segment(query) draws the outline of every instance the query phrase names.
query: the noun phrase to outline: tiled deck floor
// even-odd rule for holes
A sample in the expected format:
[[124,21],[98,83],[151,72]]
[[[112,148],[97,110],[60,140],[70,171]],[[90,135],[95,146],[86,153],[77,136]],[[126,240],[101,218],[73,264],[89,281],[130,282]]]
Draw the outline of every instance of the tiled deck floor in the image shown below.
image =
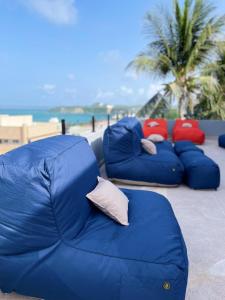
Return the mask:
[[[189,279],[186,300],[225,300],[225,149],[218,148],[216,140],[208,140],[203,147],[205,153],[216,161],[220,165],[221,171],[221,185],[218,191],[195,191],[183,186],[176,188],[161,188],[131,187],[138,189],[146,189],[155,191],[164,195],[170,200],[184,235],[188,250],[190,265]],[[14,295],[0,295],[0,300],[27,300],[32,298],[21,297]]]

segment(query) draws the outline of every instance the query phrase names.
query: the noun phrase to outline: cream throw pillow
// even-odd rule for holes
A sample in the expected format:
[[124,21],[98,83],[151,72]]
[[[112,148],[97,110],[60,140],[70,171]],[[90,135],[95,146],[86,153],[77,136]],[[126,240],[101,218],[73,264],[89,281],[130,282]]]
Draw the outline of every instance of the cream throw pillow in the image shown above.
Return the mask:
[[112,183],[111,182],[100,177],[98,177],[98,183],[95,189],[91,192],[86,195],[86,197],[94,203],[100,210],[113,219],[119,223],[123,225],[129,225],[128,220],[128,205],[129,201],[125,194],[121,191]]
[[152,155],[156,155],[157,154],[157,150],[155,144],[151,141],[147,139],[141,139],[142,146],[145,150],[147,152]]
[[151,127],[155,127],[159,126],[159,123],[155,121],[152,121],[148,123],[148,126]]
[[191,128],[192,126],[192,124],[190,123],[183,123],[182,126],[184,128]]
[[164,137],[162,135],[158,134],[152,134],[148,136],[148,140],[155,142],[160,142],[164,141]]

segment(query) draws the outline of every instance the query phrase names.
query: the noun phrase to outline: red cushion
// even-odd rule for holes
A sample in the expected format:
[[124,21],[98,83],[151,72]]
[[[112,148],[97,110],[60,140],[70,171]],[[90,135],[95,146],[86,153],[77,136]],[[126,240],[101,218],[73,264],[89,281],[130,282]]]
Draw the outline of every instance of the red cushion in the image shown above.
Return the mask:
[[[152,118],[145,120],[143,127],[143,133],[145,138],[152,134],[159,134],[163,136],[165,138],[163,139],[168,139],[168,135],[167,122],[165,119],[150,119]],[[159,123],[159,126],[151,127],[148,124],[151,122],[155,122]]]
[[199,144],[203,144],[205,140],[205,134],[201,129],[197,128],[184,128],[180,127],[178,128],[174,128],[173,133],[173,140],[174,142],[178,141],[182,141],[186,140],[187,141],[191,141],[194,143]]
[[182,125],[185,123],[188,123],[192,125],[192,128],[199,128],[199,121],[197,120],[192,120],[194,119],[190,120],[186,120],[178,119],[175,121],[175,125],[173,126],[178,127],[182,127],[183,129]]
[[[177,141],[185,141],[183,140],[191,141],[194,143],[199,144],[203,144],[205,140],[205,134],[199,127],[199,121],[197,120],[185,120],[177,119],[174,126],[173,131],[172,137],[174,142]],[[185,123],[189,123],[193,126],[191,127],[183,127],[181,126]]]

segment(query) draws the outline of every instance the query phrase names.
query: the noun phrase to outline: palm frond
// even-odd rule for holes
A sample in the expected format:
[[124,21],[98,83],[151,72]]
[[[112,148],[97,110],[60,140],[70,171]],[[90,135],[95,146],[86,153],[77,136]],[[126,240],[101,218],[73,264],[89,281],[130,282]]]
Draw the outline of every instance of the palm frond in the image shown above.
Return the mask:
[[127,68],[133,67],[137,72],[143,72],[150,73],[155,71],[156,67],[156,61],[152,59],[148,56],[144,54],[141,54],[138,56],[131,62],[130,63]]
[[[217,41],[225,25],[225,16],[217,17],[213,16],[214,6],[207,2],[207,0],[184,0],[183,7],[178,0],[174,0],[174,10],[173,14],[167,13],[163,15],[161,11],[157,14],[150,12],[146,15],[144,31],[146,35],[150,40],[145,51],[131,62],[129,66],[134,68],[139,72],[146,72],[151,75],[154,74],[161,77],[172,76],[174,80],[165,86],[165,93],[171,97],[177,99],[179,105],[193,110],[193,104],[196,98],[208,88],[209,93],[216,94],[221,87],[221,83],[225,86],[225,43],[221,43],[220,48]],[[218,61],[213,64],[209,64],[211,57],[219,57]],[[224,89],[224,100],[225,98],[225,87]],[[204,72],[201,71],[205,68]]]

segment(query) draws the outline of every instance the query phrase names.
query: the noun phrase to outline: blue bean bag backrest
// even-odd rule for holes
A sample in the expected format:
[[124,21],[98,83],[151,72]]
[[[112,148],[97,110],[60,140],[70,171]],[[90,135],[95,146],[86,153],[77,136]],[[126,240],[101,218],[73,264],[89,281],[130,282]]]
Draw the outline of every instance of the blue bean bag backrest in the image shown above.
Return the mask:
[[144,138],[143,132],[141,124],[137,118],[133,117],[124,117],[124,118],[120,120],[117,124],[123,125],[130,129],[135,131],[139,138],[142,139]]
[[127,117],[113,125],[107,128],[104,134],[103,146],[105,159],[106,163],[112,163],[121,162],[140,154],[142,152],[141,141],[140,141],[143,136],[141,125],[136,118],[129,118]]
[[82,229],[92,209],[85,195],[95,187],[97,182],[98,169],[95,157],[86,140],[80,137],[64,136],[59,136],[50,138],[24,146],[0,157],[0,255],[20,254],[48,247],[55,243],[59,237],[65,240],[74,238]]

